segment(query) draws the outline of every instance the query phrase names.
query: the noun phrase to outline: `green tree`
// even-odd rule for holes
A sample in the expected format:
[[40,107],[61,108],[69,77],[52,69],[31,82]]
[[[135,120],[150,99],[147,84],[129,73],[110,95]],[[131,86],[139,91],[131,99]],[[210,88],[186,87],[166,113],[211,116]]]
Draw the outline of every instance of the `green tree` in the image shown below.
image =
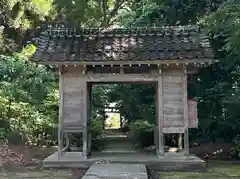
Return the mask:
[[49,140],[51,136],[46,139],[44,135],[49,135],[49,128],[53,129],[53,125],[56,124],[57,112],[57,101],[58,95],[54,89],[56,89],[56,79],[53,73],[48,71],[44,66],[36,65],[18,57],[4,56],[0,56],[0,102],[1,114],[0,118],[1,128],[3,124],[5,130],[18,132],[24,134],[30,141],[35,142],[39,142],[44,139]]
[[12,52],[20,48],[23,43],[24,37],[28,34],[26,34],[29,29],[34,29],[38,27],[41,23],[45,22],[50,19],[53,19],[56,13],[54,7],[53,0],[31,0],[27,1],[23,0],[2,0],[0,3],[0,11],[1,17],[0,15],[1,29],[0,35],[1,39],[1,46],[0,50],[3,51]]

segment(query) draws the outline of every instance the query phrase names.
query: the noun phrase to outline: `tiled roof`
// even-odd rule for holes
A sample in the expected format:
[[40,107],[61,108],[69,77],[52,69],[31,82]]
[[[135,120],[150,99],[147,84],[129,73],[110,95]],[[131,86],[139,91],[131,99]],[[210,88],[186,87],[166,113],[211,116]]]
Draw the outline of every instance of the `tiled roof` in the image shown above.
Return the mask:
[[214,57],[207,37],[202,34],[197,26],[179,26],[151,28],[146,28],[124,29],[120,28],[114,29],[78,29],[62,27],[53,27],[51,26],[41,33],[36,39],[37,50],[33,57],[32,61],[49,63],[54,62],[75,62],[88,61],[92,62],[101,61],[134,61],[157,60],[177,60],[192,59],[193,61],[196,59],[210,59]]

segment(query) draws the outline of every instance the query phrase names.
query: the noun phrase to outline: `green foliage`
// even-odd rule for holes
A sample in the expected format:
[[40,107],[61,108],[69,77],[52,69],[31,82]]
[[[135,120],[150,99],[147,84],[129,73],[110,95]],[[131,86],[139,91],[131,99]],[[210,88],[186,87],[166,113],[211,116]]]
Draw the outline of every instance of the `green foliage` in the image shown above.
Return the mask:
[[0,3],[0,11],[1,17],[0,15],[1,25],[1,41],[0,52],[8,53],[12,53],[17,50],[21,49],[27,35],[37,30],[35,28],[39,27],[45,21],[50,19],[54,19],[56,14],[55,7],[52,0],[31,0],[27,1],[23,0],[2,0]]
[[147,3],[140,6],[135,10],[133,11],[126,11],[119,15],[118,20],[120,23],[122,25],[126,27],[137,27],[154,26],[158,26],[163,24],[164,22],[163,12],[162,7],[155,3]]
[[91,129],[92,145],[92,150],[99,150],[104,144],[102,139],[104,134],[104,128],[102,120],[98,118],[92,118],[91,125]]
[[134,122],[135,120],[142,119],[146,119],[151,123],[156,123],[156,102],[155,98],[156,92],[156,85],[154,84],[147,83],[145,84],[123,84],[125,85],[120,84],[113,86],[113,88],[109,90],[108,94],[109,100],[110,101],[119,103],[116,105],[121,108],[120,109],[121,115],[123,115],[128,121],[129,122]]
[[57,102],[58,96],[55,92],[56,84],[54,74],[50,72],[43,66],[39,66],[17,57],[1,56],[0,61],[0,107],[1,111],[0,116],[1,122],[1,126],[4,125],[5,132],[13,131],[18,132],[25,137],[29,142],[38,144],[41,143],[45,143],[54,140],[53,133],[57,117]]
[[62,22],[74,24],[79,26],[96,27],[102,26],[106,27],[113,24],[115,21],[117,14],[118,16],[119,11],[129,3],[131,3],[131,1],[121,0],[92,0],[88,1],[78,0],[71,1],[61,0],[56,0],[56,5],[59,12],[61,12],[61,13],[59,17],[60,18]]
[[154,145],[154,130],[156,126],[152,124],[145,120],[140,120],[135,122],[130,125],[130,129],[129,136],[133,143],[137,148],[143,148],[149,146]]
[[36,46],[32,45],[34,44],[28,44],[30,45],[26,45],[19,54],[20,55],[24,56],[22,57],[25,58],[23,57],[27,58],[30,58],[36,51]]
[[119,14],[118,19],[119,24],[126,27],[139,26],[147,27],[145,26],[151,26],[174,25],[183,25],[194,24],[198,23],[199,19],[203,16],[216,10],[220,4],[221,4],[222,0],[214,2],[211,2],[207,0],[187,0],[179,1],[161,0],[163,1],[155,0],[149,1],[139,1],[135,5],[131,6],[132,8],[126,10]]
[[240,51],[240,2],[237,0],[228,0],[222,4],[218,10],[206,18],[206,22],[205,24],[213,35],[214,40],[215,39],[224,38],[225,40],[225,45],[222,46],[221,50],[224,50],[231,53],[238,54]]
[[[0,131],[0,141],[6,139],[6,134],[4,126],[1,126]],[[1,123],[3,121],[0,121],[0,125]]]
[[204,18],[201,22],[212,41],[212,45],[215,52],[215,56],[220,60],[220,63],[201,70],[199,74],[196,77],[195,86],[196,94],[199,100],[199,107],[198,105],[200,122],[200,128],[197,134],[199,136],[204,136],[210,140],[220,140],[231,141],[238,133],[239,129],[239,122],[238,118],[239,114],[238,110],[239,104],[239,63],[239,51],[240,47],[239,40],[239,25],[238,20],[240,16],[239,12],[239,1],[232,1],[230,0],[223,3],[215,12]]
[[239,134],[235,136],[233,140],[233,143],[236,157],[240,158],[240,134]]
[[14,131],[10,132],[9,132],[6,137],[8,144],[11,145],[18,146],[23,144],[24,142],[23,136],[18,132]]

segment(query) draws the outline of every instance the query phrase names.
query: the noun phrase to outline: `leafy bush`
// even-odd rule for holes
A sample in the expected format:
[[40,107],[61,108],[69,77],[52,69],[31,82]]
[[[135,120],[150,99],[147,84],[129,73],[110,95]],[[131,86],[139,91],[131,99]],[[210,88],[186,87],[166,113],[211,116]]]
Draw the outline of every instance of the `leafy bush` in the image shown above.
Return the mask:
[[149,146],[154,145],[154,131],[155,125],[151,124],[147,121],[143,120],[145,121],[137,121],[133,123],[130,125],[130,129],[129,136],[132,141],[136,147],[141,148],[143,148]]
[[92,150],[99,150],[103,144],[103,140],[102,140],[104,133],[104,128],[102,120],[97,119],[99,118],[94,118],[93,120],[92,118],[91,125],[91,136],[92,142],[91,144]]
[[124,125],[121,129],[121,131],[125,133],[129,132],[129,130],[130,130],[128,125]]
[[55,76],[49,69],[44,66],[38,65],[30,62],[17,56],[4,56],[0,55],[0,125],[4,130],[1,137],[9,138],[14,144],[19,144],[20,140],[18,134],[22,136],[31,144],[42,145],[56,140],[54,128],[57,122],[58,108],[58,89]]
[[24,144],[24,140],[22,135],[18,132],[16,131],[11,131],[13,132],[9,132],[6,137],[8,142],[8,144],[12,145],[17,146]]
[[0,140],[2,140],[6,138],[6,132],[4,128],[0,128]]
[[233,141],[234,149],[235,156],[238,158],[240,158],[240,134],[238,134],[238,135],[234,137]]

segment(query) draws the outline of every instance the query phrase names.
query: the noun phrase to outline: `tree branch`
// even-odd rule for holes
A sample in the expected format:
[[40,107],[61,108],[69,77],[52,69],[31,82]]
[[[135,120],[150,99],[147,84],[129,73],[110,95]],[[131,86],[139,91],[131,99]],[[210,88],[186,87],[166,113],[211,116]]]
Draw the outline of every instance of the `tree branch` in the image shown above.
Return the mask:
[[124,0],[117,0],[115,4],[113,9],[107,14],[110,14],[106,17],[105,22],[103,22],[102,21],[101,26],[105,27],[108,26],[111,20],[115,15],[116,17],[116,15],[118,11],[124,3],[126,1]]

